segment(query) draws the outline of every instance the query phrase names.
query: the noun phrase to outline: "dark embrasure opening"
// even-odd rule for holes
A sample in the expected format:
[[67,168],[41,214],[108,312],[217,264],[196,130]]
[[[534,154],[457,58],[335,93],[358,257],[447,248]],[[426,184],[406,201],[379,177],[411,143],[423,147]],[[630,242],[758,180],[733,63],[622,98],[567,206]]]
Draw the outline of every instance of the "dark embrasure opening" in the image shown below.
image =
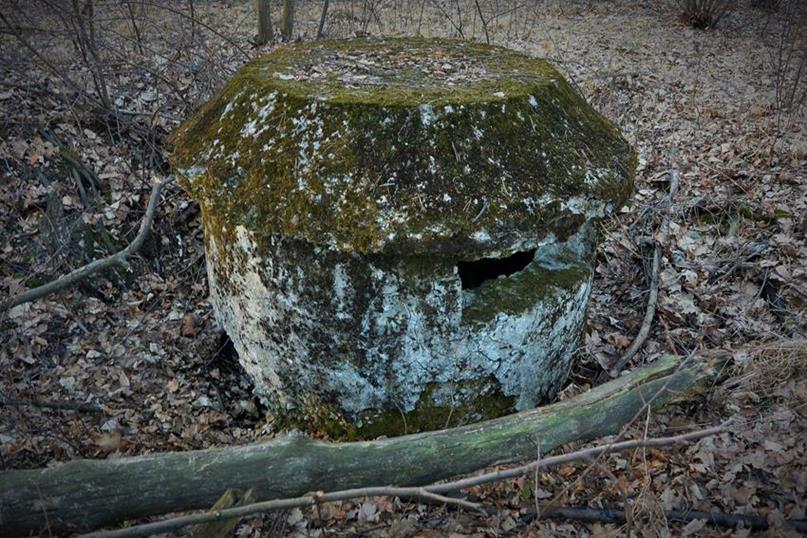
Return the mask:
[[461,261],[457,263],[458,272],[461,280],[461,285],[462,289],[473,289],[479,287],[484,281],[496,279],[500,276],[508,276],[522,270],[533,261],[536,250],[532,250],[516,252],[510,256],[503,258],[484,258],[473,261]]

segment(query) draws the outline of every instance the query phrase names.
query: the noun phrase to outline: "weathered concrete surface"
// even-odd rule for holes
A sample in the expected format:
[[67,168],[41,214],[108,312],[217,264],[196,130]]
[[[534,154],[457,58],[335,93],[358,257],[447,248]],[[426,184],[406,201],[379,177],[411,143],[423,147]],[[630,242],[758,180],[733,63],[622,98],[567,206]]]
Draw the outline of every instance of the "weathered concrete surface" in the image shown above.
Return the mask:
[[[316,42],[280,49],[245,67],[226,88],[173,135],[174,165],[186,189],[200,202],[204,219],[212,300],[217,317],[233,341],[259,392],[282,421],[307,422],[332,433],[369,435],[435,428],[527,408],[555,394],[566,375],[583,320],[590,287],[590,263],[594,250],[590,221],[605,216],[623,203],[631,189],[634,156],[617,131],[585,103],[550,65],[500,48],[452,41],[405,39],[401,40]],[[493,279],[477,264],[461,264],[496,257]],[[521,262],[505,269],[501,259],[515,254]]]

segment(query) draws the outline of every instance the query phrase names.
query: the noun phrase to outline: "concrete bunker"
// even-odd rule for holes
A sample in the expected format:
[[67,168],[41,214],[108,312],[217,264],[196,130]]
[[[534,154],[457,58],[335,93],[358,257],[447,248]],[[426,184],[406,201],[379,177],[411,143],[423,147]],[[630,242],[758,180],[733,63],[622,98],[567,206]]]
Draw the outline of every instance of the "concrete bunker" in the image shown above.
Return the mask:
[[446,427],[526,409],[554,396],[564,382],[585,316],[596,240],[592,223],[619,208],[630,194],[636,157],[615,128],[587,104],[549,63],[497,47],[454,40],[411,39],[313,41],[278,49],[245,66],[222,91],[172,134],[173,164],[184,187],[200,204],[204,224],[211,298],[217,319],[229,334],[260,395],[281,423],[324,431],[336,436],[370,437]]

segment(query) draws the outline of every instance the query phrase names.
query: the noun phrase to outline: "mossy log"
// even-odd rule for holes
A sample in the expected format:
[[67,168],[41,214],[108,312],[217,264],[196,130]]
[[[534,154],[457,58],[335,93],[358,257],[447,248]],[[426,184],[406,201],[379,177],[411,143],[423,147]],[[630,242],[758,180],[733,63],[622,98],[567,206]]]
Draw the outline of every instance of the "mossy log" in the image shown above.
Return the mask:
[[300,435],[289,435],[256,445],[157,454],[108,460],[80,460],[40,470],[7,471],[0,474],[0,523],[4,536],[28,535],[46,528],[53,533],[84,531],[148,516],[210,507],[228,488],[252,489],[256,500],[296,497],[312,491],[329,491],[378,485],[423,485],[497,464],[534,459],[539,441],[542,455],[573,441],[592,439],[616,433],[649,403],[654,409],[675,401],[690,400],[710,386],[721,368],[713,361],[690,361],[683,365],[676,357],[666,357],[653,365],[630,373],[573,398],[555,404],[464,427],[370,441],[346,443],[319,442]]

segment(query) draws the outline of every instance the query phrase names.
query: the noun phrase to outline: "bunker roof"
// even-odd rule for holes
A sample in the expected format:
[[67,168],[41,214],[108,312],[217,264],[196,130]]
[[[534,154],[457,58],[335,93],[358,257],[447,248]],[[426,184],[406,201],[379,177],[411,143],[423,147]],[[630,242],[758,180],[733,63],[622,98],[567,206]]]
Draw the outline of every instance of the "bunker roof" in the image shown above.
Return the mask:
[[549,63],[504,48],[454,40],[403,38],[314,41],[278,48],[243,67],[221,91],[176,130],[169,140],[173,147],[172,163],[185,189],[227,230],[242,226],[262,236],[276,234],[347,252],[372,253],[435,253],[467,258],[501,254],[532,247],[550,234],[558,236],[574,232],[583,219],[602,216],[623,204],[631,189],[636,157],[616,128],[590,106]]

